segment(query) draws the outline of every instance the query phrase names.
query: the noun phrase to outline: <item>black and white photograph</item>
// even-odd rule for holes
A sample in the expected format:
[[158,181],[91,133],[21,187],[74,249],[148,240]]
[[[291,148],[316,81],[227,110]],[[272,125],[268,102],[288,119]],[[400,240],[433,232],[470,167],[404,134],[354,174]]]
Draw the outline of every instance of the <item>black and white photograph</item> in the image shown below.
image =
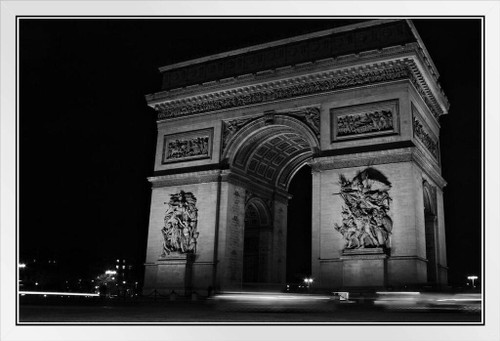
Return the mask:
[[[486,64],[487,17],[477,14],[336,15],[332,10],[314,15],[188,14],[159,13],[122,15],[50,14],[25,15],[21,10],[11,22],[15,41],[15,75],[11,119],[13,167],[12,224],[2,224],[2,234],[9,235],[12,271],[1,282],[9,281],[10,319],[17,329],[52,327],[112,328],[121,327],[150,328],[156,333],[184,328],[178,340],[202,338],[197,329],[206,327],[267,328],[287,327],[288,340],[294,339],[293,326],[312,328],[378,328],[419,328],[415,339],[440,327],[435,336],[445,340],[447,331],[465,335],[488,326],[488,305],[498,313],[498,302],[487,299],[488,278],[496,281],[498,264],[488,271],[487,254],[498,254],[486,242],[490,228],[485,211],[498,203],[486,200],[487,183],[486,130],[491,112],[486,111],[486,74],[498,81],[498,70]],[[366,333],[357,337],[343,330],[339,337],[351,340],[368,338]],[[320,340],[332,334],[324,332],[315,336]],[[51,338],[33,334],[30,340]],[[256,339],[258,334],[249,334],[244,339]]]

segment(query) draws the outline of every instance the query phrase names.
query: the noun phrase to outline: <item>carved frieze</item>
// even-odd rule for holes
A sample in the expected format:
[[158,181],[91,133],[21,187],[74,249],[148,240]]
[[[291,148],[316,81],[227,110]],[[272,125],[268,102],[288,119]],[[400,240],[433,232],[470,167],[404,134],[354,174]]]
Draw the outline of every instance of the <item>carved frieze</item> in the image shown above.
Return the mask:
[[319,140],[320,134],[320,109],[317,107],[308,107],[310,108],[299,109],[301,110],[285,113],[298,119],[304,123],[309,126]]
[[164,220],[164,226],[161,231],[163,236],[163,244],[161,256],[163,259],[172,253],[191,254],[195,254],[197,241],[199,234],[197,230],[198,212],[196,205],[197,200],[193,193],[181,191],[179,193],[171,194]]
[[336,141],[348,139],[369,137],[374,136],[396,133],[398,132],[398,101],[394,100],[340,108],[334,108],[330,110],[332,126],[332,141]]
[[267,84],[254,85],[229,91],[192,97],[187,99],[181,99],[155,105],[159,120],[194,114],[220,110],[274,101],[307,95],[323,93],[347,88],[403,79],[409,79],[425,100],[435,117],[439,117],[442,112],[434,97],[423,83],[417,79],[419,74],[413,61],[405,60],[382,65],[366,66],[358,69],[334,71],[277,81]]
[[255,119],[255,115],[254,117],[247,118],[249,117],[235,119],[226,121],[223,121],[223,150],[225,149],[228,143],[237,132],[246,124]]
[[162,164],[175,162],[188,161],[207,158],[211,158],[212,151],[213,129],[207,129],[187,132],[185,133],[165,135],[164,137],[162,161]]
[[342,208],[342,225],[334,224],[334,229],[341,233],[345,241],[345,249],[366,248],[376,248],[381,247],[390,248],[390,237],[393,226],[392,220],[389,216],[390,205],[391,199],[388,192],[391,187],[391,184],[387,177],[374,168],[369,167],[360,172],[351,180],[346,179],[344,175],[340,175],[340,192],[336,194],[341,196],[345,204]]
[[437,161],[439,158],[439,152],[437,138],[432,134],[428,128],[422,121],[423,121],[419,116],[416,110],[412,104],[413,128],[413,136],[421,142],[425,147],[434,157]]
[[159,105],[155,108],[159,111],[158,118],[163,119],[185,115],[225,109],[228,108],[242,106],[312,94],[340,89],[352,86],[368,84],[376,82],[393,80],[407,78],[411,71],[405,64],[401,63],[400,64],[380,69],[367,70],[363,72],[349,74],[333,73],[328,77],[315,79],[311,81],[306,81],[299,79],[293,80],[281,81],[281,86],[271,88],[266,86],[256,87],[252,91],[240,92],[223,97],[212,98],[208,98],[197,101],[175,103],[165,106]]

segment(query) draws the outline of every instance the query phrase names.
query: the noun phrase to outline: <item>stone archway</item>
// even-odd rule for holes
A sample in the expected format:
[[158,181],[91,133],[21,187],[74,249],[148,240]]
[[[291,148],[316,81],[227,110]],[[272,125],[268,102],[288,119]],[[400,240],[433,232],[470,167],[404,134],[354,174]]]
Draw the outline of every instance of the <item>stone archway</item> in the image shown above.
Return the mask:
[[245,206],[244,244],[243,269],[243,283],[265,283],[269,281],[271,268],[270,263],[271,258],[270,256],[272,248],[272,226],[270,213],[267,208],[265,202],[261,199],[255,197],[248,200]]
[[229,163],[233,172],[248,177],[252,180],[267,185],[271,185],[282,190],[286,190],[293,174],[319,150],[319,108],[312,107],[310,108],[298,109],[280,114],[273,112],[268,112],[262,117],[254,119],[250,118],[233,120],[225,122],[225,134],[223,144],[224,148],[222,158]]
[[[229,165],[229,177],[245,191],[245,202],[244,217],[239,217],[245,221],[242,234],[244,247],[244,255],[240,261],[242,265],[242,281],[246,286],[271,284],[282,285],[286,279],[287,204],[291,197],[288,192],[290,182],[297,170],[312,159],[320,144],[315,131],[314,118],[319,125],[319,110],[314,108],[305,108],[300,110],[294,109],[291,114],[287,112],[267,114],[257,118],[235,123],[226,123],[226,127],[232,124],[237,126],[230,134],[226,135],[225,147],[223,156]],[[299,119],[309,117],[309,125],[306,120]]]

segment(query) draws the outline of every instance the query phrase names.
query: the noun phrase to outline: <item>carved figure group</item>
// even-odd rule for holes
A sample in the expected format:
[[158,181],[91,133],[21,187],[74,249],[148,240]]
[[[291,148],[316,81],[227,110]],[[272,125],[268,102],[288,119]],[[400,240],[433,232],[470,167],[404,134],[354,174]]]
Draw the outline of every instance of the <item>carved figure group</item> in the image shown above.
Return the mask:
[[197,230],[197,223],[198,211],[196,207],[196,199],[193,193],[181,191],[172,195],[168,203],[169,207],[165,213],[164,226],[161,231],[164,239],[163,244],[163,248],[161,256],[164,257],[172,252],[189,253],[196,253],[196,245],[199,234]]
[[364,170],[359,172],[351,181],[347,180],[343,175],[340,175],[340,181],[341,189],[339,195],[343,198],[345,205],[342,209],[342,225],[335,224],[334,226],[337,231],[341,233],[346,242],[345,249],[372,247],[390,247],[390,236],[392,229],[392,221],[388,214],[390,207],[391,198],[388,193],[391,184],[385,176],[381,172],[371,167],[369,167]]
[[227,145],[229,141],[245,124],[254,119],[254,117],[250,117],[252,118],[246,118],[236,119],[229,121],[224,122],[223,139],[223,147],[224,149]]
[[337,122],[337,136],[344,136],[378,131],[391,130],[393,127],[393,121],[392,112],[389,110],[383,110],[366,113],[339,116]]
[[206,136],[199,137],[190,139],[178,139],[170,141],[169,140],[168,144],[166,159],[174,159],[192,156],[203,155],[208,155],[208,150],[209,138],[210,137]]

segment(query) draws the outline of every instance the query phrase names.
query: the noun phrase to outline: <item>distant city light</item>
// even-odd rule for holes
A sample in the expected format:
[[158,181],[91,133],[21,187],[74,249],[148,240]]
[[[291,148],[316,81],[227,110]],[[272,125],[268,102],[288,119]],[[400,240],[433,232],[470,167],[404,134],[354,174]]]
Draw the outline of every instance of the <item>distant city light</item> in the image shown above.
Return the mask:
[[115,277],[110,278],[113,280],[115,280]]
[[37,282],[34,284],[37,286],[40,284]]
[[22,296],[27,295],[44,295],[45,298],[48,295],[56,295],[75,296],[99,296],[98,294],[88,293],[84,293],[64,292],[52,292],[32,291],[21,291],[18,293]]
[[117,272],[113,270],[108,270],[104,273],[107,275],[115,275]]
[[119,260],[119,259],[117,259],[116,261],[118,264]]
[[393,291],[389,292],[376,292],[376,294],[381,295],[419,295],[422,293],[418,292],[400,291]]
[[475,288],[475,286],[474,281],[478,279],[478,276],[473,275],[466,277],[473,282],[472,283],[473,288]]
[[19,266],[19,268],[26,268],[26,264],[22,263],[20,263]]
[[126,284],[126,281],[121,282],[124,284]]

